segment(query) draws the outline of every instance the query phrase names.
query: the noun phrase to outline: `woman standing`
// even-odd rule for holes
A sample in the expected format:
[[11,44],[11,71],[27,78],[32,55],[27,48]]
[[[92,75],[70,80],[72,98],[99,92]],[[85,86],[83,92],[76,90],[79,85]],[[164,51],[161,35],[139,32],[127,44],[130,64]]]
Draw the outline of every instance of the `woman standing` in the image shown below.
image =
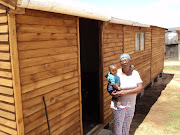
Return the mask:
[[117,75],[119,76],[121,82],[120,86],[122,90],[119,92],[114,92],[111,94],[114,98],[115,97],[121,96],[121,102],[124,107],[117,110],[112,109],[113,114],[114,118],[114,123],[113,134],[116,135],[129,135],[130,126],[133,118],[135,109],[136,99],[137,94],[141,92],[142,90],[142,81],[138,72],[139,71],[133,70],[132,69],[131,60],[130,56],[126,53],[125,53],[121,55],[119,60],[122,67],[122,69],[118,69]]

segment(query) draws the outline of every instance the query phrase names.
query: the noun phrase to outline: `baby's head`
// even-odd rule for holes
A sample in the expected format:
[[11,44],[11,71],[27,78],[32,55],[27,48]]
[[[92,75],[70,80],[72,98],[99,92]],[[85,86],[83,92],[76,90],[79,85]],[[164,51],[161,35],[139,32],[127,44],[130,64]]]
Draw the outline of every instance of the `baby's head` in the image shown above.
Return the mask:
[[116,75],[117,73],[117,67],[115,63],[110,63],[109,66],[109,70],[112,75]]

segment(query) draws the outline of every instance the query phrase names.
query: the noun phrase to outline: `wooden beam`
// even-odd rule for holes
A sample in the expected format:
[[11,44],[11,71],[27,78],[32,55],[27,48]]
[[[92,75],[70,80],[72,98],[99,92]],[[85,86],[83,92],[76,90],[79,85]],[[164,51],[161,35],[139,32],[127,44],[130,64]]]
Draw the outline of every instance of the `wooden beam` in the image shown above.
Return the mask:
[[22,8],[18,7],[14,10],[15,9],[11,9],[10,8],[9,13],[16,14],[25,14],[25,8]]
[[15,9],[17,2],[17,0],[0,0],[0,4],[1,4],[8,7],[12,9]]
[[12,70],[13,82],[14,95],[15,103],[16,117],[17,129],[18,135],[24,135],[24,128],[23,119],[22,106],[21,89],[20,83],[19,70],[18,52],[17,45],[17,39],[16,30],[15,15],[13,14],[8,14],[9,36],[10,49],[11,59]]

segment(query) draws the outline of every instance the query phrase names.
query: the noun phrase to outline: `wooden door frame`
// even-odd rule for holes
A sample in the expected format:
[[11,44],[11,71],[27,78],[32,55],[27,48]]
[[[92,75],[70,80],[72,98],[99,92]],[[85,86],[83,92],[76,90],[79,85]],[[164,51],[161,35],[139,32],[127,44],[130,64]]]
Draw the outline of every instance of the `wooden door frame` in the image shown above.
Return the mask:
[[[93,130],[95,129],[99,129],[104,127],[104,114],[103,97],[104,97],[103,94],[103,56],[102,58],[103,54],[103,48],[102,50],[103,39],[103,22],[101,21],[98,22],[99,34],[99,97],[100,109],[99,107],[100,114],[99,112],[100,119],[100,123],[88,133],[88,134],[97,130]],[[80,105],[80,124],[81,134],[83,134],[83,130],[82,113],[82,104],[81,87],[81,71],[80,54],[80,40],[79,21],[80,17],[77,17],[77,34],[78,50],[78,65],[79,81],[79,95],[80,99],[79,97]],[[103,123],[103,127],[102,125]]]
[[99,93],[100,91],[99,95],[100,109],[100,123],[93,128],[93,129],[89,131],[86,135],[92,135],[96,134],[106,126],[110,121],[108,120],[109,121],[104,121],[104,90],[103,83],[104,85],[103,80],[103,54],[104,54],[103,51],[103,27],[104,23],[103,21],[99,21],[99,27],[98,25],[99,31]]
[[83,130],[82,115],[82,103],[81,88],[81,70],[80,55],[80,41],[79,26],[79,17],[77,17],[77,36],[78,50],[78,73],[79,87],[79,96],[80,110],[80,131],[81,135],[83,135]]
[[103,99],[104,101],[103,85],[103,46],[102,48],[103,44],[103,22],[101,21],[99,21],[99,27],[98,25],[99,29],[99,95],[100,111],[100,115],[99,113],[100,117],[100,123],[103,123],[104,121],[104,104]]

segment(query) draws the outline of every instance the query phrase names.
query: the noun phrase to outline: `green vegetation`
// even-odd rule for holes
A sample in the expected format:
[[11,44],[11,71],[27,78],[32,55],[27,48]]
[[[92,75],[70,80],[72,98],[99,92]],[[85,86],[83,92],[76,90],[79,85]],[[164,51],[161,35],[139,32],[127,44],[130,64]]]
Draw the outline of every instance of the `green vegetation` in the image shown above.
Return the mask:
[[179,99],[180,102],[180,94],[177,94],[177,98]]
[[164,67],[164,69],[173,70],[180,70],[180,67]]
[[177,108],[180,109],[180,105],[177,105]]
[[[180,105],[176,105],[174,106],[175,108],[175,110],[168,113],[168,114],[171,119],[172,120],[168,123],[167,124],[165,128],[165,131],[169,134],[173,135],[174,133],[174,135],[179,134],[180,134]],[[177,100],[177,104],[180,102],[180,94],[178,94],[177,96],[178,102]]]
[[165,130],[167,133],[172,134],[180,134],[180,107],[178,111],[173,111],[169,113],[169,115],[171,119],[172,120],[168,123],[167,124]]

